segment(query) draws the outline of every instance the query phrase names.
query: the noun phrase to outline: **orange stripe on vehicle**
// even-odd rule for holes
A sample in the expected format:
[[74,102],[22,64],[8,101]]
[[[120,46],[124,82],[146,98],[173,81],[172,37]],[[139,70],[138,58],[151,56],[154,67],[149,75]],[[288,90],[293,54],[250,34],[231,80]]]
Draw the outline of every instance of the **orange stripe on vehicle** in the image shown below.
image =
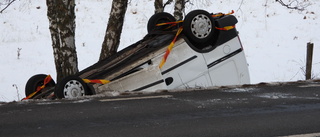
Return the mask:
[[171,22],[168,22],[156,24],[156,26],[161,26],[166,25],[177,24],[183,22],[183,20],[179,21]]
[[82,80],[86,83],[93,83],[106,84],[110,82],[109,80],[99,79],[84,79]]
[[236,27],[235,26],[235,25],[231,26],[227,26],[222,28],[215,27],[216,29],[221,30],[230,30]]
[[222,13],[217,13],[212,15],[212,17],[218,17],[226,15],[230,15],[234,13],[234,10],[232,10],[232,11],[226,14]]
[[167,59],[167,58],[169,55],[171,51],[174,46],[178,36],[179,36],[183,29],[184,28],[180,27],[177,32],[173,40],[168,47],[165,54],[164,55],[159,65],[160,70],[161,69],[165,63]]
[[44,82],[42,86],[38,86],[35,92],[34,92],[30,94],[26,97],[21,100],[26,100],[32,98],[33,96],[44,88],[45,88],[45,87],[52,79],[53,78],[49,75],[47,75],[47,76],[44,80]]

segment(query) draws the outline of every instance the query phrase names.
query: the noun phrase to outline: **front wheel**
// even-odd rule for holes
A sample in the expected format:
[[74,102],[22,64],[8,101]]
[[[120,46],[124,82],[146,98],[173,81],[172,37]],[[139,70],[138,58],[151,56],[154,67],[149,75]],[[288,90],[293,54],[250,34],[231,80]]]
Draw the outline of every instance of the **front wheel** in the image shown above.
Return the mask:
[[80,78],[76,76],[68,76],[64,78],[56,85],[54,93],[59,98],[74,98],[81,97],[86,95],[90,95],[91,93],[86,83]]
[[194,44],[200,47],[204,47],[208,45],[206,44],[211,41],[214,37],[215,31],[215,24],[214,20],[208,12],[203,10],[194,10],[187,14],[183,23],[183,28],[184,33],[189,40]]

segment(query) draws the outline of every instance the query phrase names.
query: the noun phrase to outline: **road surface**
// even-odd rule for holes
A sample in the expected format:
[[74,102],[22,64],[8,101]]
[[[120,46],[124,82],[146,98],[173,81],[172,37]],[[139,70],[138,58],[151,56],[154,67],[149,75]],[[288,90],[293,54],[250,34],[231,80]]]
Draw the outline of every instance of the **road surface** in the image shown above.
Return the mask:
[[50,101],[46,100],[5,103],[0,103],[0,136],[22,136],[26,137],[45,136],[74,136],[79,137],[83,136],[120,137],[135,137],[139,136],[166,137],[224,136],[227,137],[235,136],[240,137],[257,136],[261,137],[302,135],[305,136],[320,136],[320,81],[310,81],[308,82],[284,83],[272,85],[268,84],[264,85],[250,86],[231,88],[225,88],[206,90],[201,90],[182,92],[165,92],[153,94],[135,95],[124,95],[116,97],[92,97],[75,100],[56,100]]

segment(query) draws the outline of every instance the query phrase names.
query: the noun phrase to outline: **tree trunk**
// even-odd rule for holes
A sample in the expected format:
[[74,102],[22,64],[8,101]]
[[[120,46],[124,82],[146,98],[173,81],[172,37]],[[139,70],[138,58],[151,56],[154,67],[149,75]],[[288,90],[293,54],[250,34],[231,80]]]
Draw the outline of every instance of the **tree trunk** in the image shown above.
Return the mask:
[[183,20],[183,14],[185,6],[185,0],[176,0],[174,10],[174,16],[176,19],[176,20],[180,21],[178,20]]
[[160,13],[164,11],[163,2],[163,0],[155,0],[154,4],[155,8],[155,13]]
[[106,31],[105,37],[103,42],[99,60],[102,60],[116,53],[119,46],[121,33],[122,33],[122,28],[124,20],[125,14],[127,8],[128,0],[113,0],[109,19]]
[[72,75],[78,72],[78,66],[76,49],[75,44],[75,15],[74,11],[75,5],[75,0],[46,0],[48,9],[47,14],[49,21],[49,27],[51,35],[52,40],[52,44],[57,76],[57,81],[59,81],[63,78],[69,75]]

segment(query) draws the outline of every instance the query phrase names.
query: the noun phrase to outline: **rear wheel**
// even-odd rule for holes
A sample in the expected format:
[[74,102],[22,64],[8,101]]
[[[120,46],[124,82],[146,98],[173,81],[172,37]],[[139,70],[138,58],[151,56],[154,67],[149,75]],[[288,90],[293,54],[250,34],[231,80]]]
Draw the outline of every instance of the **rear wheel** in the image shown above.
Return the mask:
[[194,10],[187,14],[183,23],[184,33],[185,35],[192,44],[200,49],[205,47],[211,44],[214,38],[215,28],[214,20],[208,12],[203,10]]
[[160,12],[162,13],[157,13],[155,14],[151,17],[150,18],[148,22],[147,27],[148,33],[155,31],[171,31],[178,28],[177,27],[177,26],[170,27],[169,25],[157,26],[156,25],[160,23],[173,22],[177,21],[176,20],[171,14],[164,12]]
[[86,95],[90,95],[93,93],[91,93],[89,88],[87,84],[80,78],[76,76],[68,76],[64,78],[57,84],[57,85],[54,92],[57,97],[60,98],[74,98],[81,97]]
[[[36,91],[38,87],[42,86],[44,83],[44,79],[49,75],[42,74],[38,74],[33,76],[27,81],[25,88],[25,95],[28,96]],[[50,82],[46,84],[46,87],[54,87],[55,85],[55,84],[54,80],[51,80]],[[34,95],[34,96],[38,95],[42,92],[41,91]]]

